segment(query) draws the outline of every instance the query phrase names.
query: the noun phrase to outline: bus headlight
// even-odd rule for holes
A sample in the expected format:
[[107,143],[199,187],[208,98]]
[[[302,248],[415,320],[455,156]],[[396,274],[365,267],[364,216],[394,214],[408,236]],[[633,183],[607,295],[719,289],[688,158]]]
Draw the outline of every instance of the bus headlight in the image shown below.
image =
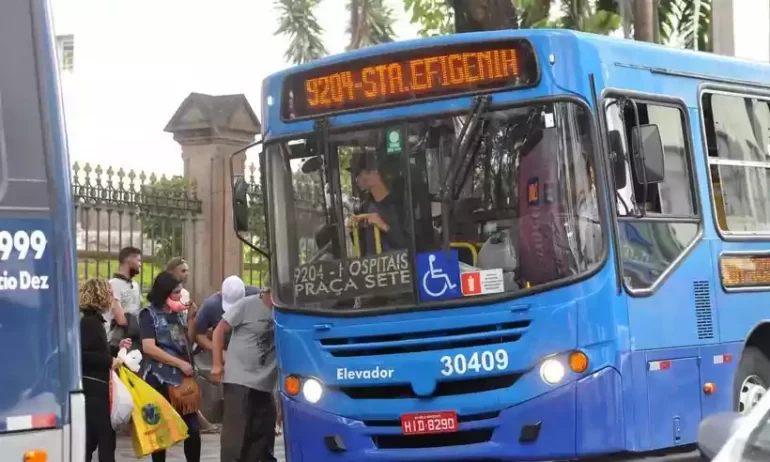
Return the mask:
[[323,387],[321,383],[317,380],[312,378],[307,378],[304,382],[302,389],[303,397],[304,395],[305,400],[312,404],[317,403],[322,398],[323,394]]
[[562,363],[556,359],[547,359],[542,364],[540,368],[540,373],[542,380],[549,384],[553,385],[559,383],[564,377],[566,372]]

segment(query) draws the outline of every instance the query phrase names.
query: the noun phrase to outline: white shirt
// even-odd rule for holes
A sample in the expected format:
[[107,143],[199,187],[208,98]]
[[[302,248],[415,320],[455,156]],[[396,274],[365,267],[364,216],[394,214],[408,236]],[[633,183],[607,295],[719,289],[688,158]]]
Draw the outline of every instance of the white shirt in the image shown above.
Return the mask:
[[[128,281],[122,278],[115,277],[109,280],[112,289],[114,298],[120,303],[124,313],[138,316],[142,302],[142,294],[138,283],[132,280]],[[105,328],[109,334],[111,321],[114,319],[114,313],[110,310],[103,315],[106,322]]]

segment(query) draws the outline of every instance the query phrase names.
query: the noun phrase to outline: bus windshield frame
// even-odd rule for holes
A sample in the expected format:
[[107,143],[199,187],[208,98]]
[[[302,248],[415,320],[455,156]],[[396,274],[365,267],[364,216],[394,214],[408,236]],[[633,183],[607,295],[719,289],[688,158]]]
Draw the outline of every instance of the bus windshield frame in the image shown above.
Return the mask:
[[[607,259],[608,245],[599,144],[593,112],[583,100],[571,97],[548,97],[488,108],[480,117],[480,126],[466,133],[472,113],[448,112],[367,125],[327,128],[320,124],[310,136],[266,142],[266,175],[268,193],[274,299],[278,307],[309,313],[338,316],[378,314],[421,309],[493,303],[571,284],[595,274]],[[503,288],[478,294],[428,298],[416,282],[419,255],[446,249],[450,242],[450,253],[460,260],[458,274],[489,269],[489,265],[477,266],[478,257],[485,249],[487,257],[508,248],[514,267],[496,257],[494,278],[499,278]],[[549,220],[547,236],[552,236],[553,251],[544,253],[562,265],[551,278],[530,268],[527,273],[533,282],[525,281],[520,273],[520,260],[537,254],[516,249],[543,247],[533,237],[523,244],[514,231],[504,229],[510,222],[498,217],[476,226],[475,250],[455,239],[460,232],[454,228],[460,214],[497,214],[538,204],[547,205],[544,219],[527,214],[528,229],[543,230],[542,219]],[[381,222],[394,221],[388,211],[368,219],[372,211],[365,203],[375,200],[378,173],[388,177],[386,192],[398,192],[401,199],[390,209],[406,212],[396,227]],[[539,156],[549,153],[570,165],[556,164],[555,170],[539,165],[547,161],[530,162],[532,167],[542,179],[523,188],[522,179],[510,184],[521,168],[521,158],[538,151]],[[375,274],[371,278],[390,281],[384,290],[366,286],[364,275],[354,281],[359,291],[341,292],[339,279],[349,286],[351,264],[374,271],[389,267],[388,275]],[[480,181],[495,191],[495,198],[479,198],[473,177],[480,166],[498,162],[498,173],[487,173]],[[297,284],[312,284],[325,274],[338,284],[330,295],[309,289],[307,298],[298,297]],[[443,194],[448,196],[454,222],[448,228],[453,237],[440,230],[426,238],[425,228],[442,228]],[[424,186],[431,198],[427,221],[423,201],[414,200]],[[444,156],[432,152],[434,170],[415,168],[416,163],[428,164],[428,151],[446,151]],[[395,132],[404,135],[403,147],[388,146],[390,136]],[[560,178],[582,170],[574,168],[580,158],[586,170],[567,183]],[[492,160],[477,158],[483,150],[488,157],[496,147],[507,152]],[[561,200],[564,194],[579,194],[583,208],[579,214],[576,199]],[[554,217],[564,221],[565,234],[552,225]],[[453,131],[447,139],[430,140],[438,132]],[[493,253],[483,247],[490,242],[502,245]],[[454,171],[457,182],[447,185],[448,170]],[[471,210],[456,210],[461,202],[472,202]],[[508,169],[504,171],[499,157],[507,155]],[[460,159],[460,166],[447,165],[454,156]],[[391,237],[395,234],[407,234],[406,242]],[[495,144],[503,131],[509,136]],[[450,155],[460,149],[466,150],[459,156]],[[555,181],[563,181],[560,187],[553,188]],[[374,253],[360,250],[372,246]],[[400,175],[385,174],[400,169]],[[519,221],[520,215],[505,218]],[[521,135],[535,131],[539,136]],[[346,241],[343,253],[340,238]],[[530,191],[535,196],[521,198]]]

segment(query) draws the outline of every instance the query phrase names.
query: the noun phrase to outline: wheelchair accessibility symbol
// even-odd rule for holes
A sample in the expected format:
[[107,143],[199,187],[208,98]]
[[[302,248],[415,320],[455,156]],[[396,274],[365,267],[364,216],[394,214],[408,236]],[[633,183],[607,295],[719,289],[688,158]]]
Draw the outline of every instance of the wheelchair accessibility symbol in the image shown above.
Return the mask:
[[436,300],[461,297],[462,296],[459,284],[460,275],[458,254],[456,250],[452,250],[448,252],[442,251],[421,253],[417,255],[417,271],[418,275],[420,300]]

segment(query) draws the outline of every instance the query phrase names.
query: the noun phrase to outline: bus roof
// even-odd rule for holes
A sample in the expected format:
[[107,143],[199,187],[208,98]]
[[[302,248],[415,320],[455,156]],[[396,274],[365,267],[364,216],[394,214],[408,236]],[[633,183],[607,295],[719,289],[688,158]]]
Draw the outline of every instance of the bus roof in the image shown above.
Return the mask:
[[[552,52],[556,57],[556,61],[566,60],[560,56],[577,56],[577,60],[566,58],[569,63],[575,63],[571,72],[562,73],[561,78],[572,78],[575,68],[582,68],[584,73],[597,73],[601,69],[602,87],[629,88],[629,74],[623,70],[645,71],[649,74],[659,74],[751,86],[770,88],[770,64],[702,52],[567,30],[537,29],[522,29],[450,35],[389,43],[329,56],[310,63],[291,67],[267,77],[263,83],[263,102],[262,107],[263,137],[267,140],[277,136],[281,137],[296,133],[308,132],[312,125],[309,121],[281,122],[280,114],[281,84],[287,76],[327,65],[342,63],[355,59],[371,57],[406,50],[461,43],[486,42],[510,38],[527,38],[533,43],[543,70]],[[567,82],[561,82],[560,75],[554,75],[552,82],[564,89]],[[468,96],[454,100],[468,101]],[[366,118],[359,115],[356,119]]]

